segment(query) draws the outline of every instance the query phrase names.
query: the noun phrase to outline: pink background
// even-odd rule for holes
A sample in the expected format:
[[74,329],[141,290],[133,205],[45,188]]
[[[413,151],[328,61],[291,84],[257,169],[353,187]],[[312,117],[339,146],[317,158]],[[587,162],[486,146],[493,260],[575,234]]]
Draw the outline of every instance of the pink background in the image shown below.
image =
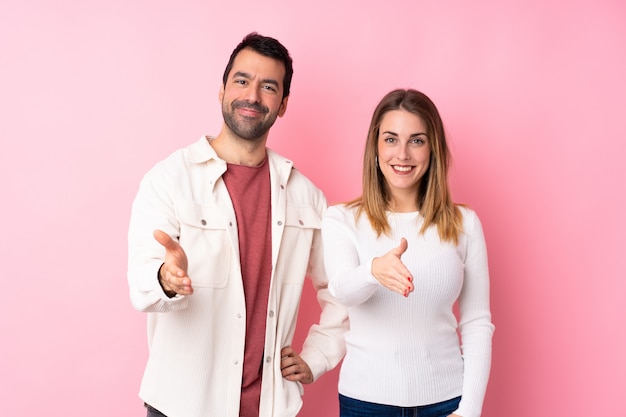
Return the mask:
[[[623,415],[626,367],[625,193],[626,111],[626,5],[620,0],[516,1],[284,1],[230,2],[145,0],[71,1],[24,0],[0,4],[0,104],[2,143],[0,170],[4,238],[1,243],[4,299],[0,303],[0,392],[2,416],[144,416],[137,392],[146,357],[145,316],[131,309],[126,282],[126,235],[131,202],[143,172],[170,152],[220,128],[221,119],[217,97],[222,73],[232,48],[252,29],[278,38],[291,50],[296,66],[288,112],[272,132],[269,145],[296,160],[296,165],[325,191],[331,204],[359,194],[363,143],[371,112],[384,93],[399,86],[421,89],[437,103],[448,128],[453,155],[452,184],[454,198],[475,208],[483,221],[490,253],[493,316],[496,326],[492,374],[484,408],[484,416]],[[303,417],[332,416],[337,412],[336,370],[305,390]],[[311,288],[306,289],[296,346],[318,313]]]

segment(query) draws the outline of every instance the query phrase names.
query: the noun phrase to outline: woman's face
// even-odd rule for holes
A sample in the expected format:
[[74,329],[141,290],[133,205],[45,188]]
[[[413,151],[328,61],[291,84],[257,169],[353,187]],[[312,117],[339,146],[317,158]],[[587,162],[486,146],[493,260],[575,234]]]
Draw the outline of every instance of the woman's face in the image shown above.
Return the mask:
[[404,110],[393,110],[386,113],[381,120],[378,139],[378,164],[387,184],[392,197],[409,194],[413,197],[417,197],[418,186],[423,175],[428,170],[430,158],[430,145],[425,126],[421,118],[414,114]]

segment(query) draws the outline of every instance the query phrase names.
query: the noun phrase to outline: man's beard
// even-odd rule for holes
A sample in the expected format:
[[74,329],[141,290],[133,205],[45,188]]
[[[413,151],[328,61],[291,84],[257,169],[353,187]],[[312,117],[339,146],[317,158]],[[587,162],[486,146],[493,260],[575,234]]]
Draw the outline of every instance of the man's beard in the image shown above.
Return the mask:
[[226,103],[222,102],[222,112],[225,123],[234,134],[243,139],[251,141],[255,141],[265,135],[274,123],[278,114],[270,114],[268,119],[257,122],[253,122],[244,116],[242,120],[238,120],[235,115],[235,108],[249,108],[265,114],[269,114],[269,109],[261,104],[252,103],[235,100],[230,106]]

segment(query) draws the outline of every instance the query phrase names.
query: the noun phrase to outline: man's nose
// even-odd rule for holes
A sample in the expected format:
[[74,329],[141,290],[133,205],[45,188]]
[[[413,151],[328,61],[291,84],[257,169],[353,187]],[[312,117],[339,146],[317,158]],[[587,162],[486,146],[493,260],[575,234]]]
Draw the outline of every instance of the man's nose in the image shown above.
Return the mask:
[[255,85],[251,85],[250,87],[246,89],[245,100],[252,103],[258,103],[260,98],[260,91],[259,87]]

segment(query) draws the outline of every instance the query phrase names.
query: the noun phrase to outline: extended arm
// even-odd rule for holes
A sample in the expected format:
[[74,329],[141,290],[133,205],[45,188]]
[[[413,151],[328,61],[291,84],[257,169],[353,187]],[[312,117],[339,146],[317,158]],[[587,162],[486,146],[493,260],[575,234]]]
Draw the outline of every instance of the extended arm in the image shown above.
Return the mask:
[[371,271],[372,275],[378,280],[380,284],[392,291],[396,292],[407,297],[409,293],[413,291],[414,287],[412,284],[413,276],[404,264],[401,259],[402,254],[407,250],[408,244],[406,239],[402,238],[399,246],[393,249],[382,256],[373,259]]
[[363,237],[357,234],[352,212],[340,210],[336,207],[330,207],[325,214],[322,224],[322,233],[324,244],[324,259],[329,281],[329,290],[338,300],[348,306],[360,304],[367,300],[382,286],[390,290],[406,296],[413,290],[412,276],[400,258],[408,246],[406,240],[401,238],[396,247],[386,253],[374,253],[372,257],[366,260],[360,252],[359,245],[364,245]]
[[158,279],[165,293],[169,297],[173,297],[177,294],[186,295],[190,295],[194,292],[191,285],[191,281],[187,273],[188,263],[186,255],[181,246],[168,235],[164,232],[160,230],[155,230],[153,235],[156,240],[166,249],[165,260],[159,271]]
[[155,230],[162,231],[156,233],[163,242],[167,244],[166,239],[174,240],[170,236],[178,236],[180,228],[175,213],[172,197],[174,188],[171,178],[161,165],[157,165],[154,169],[147,173],[141,182],[139,189],[132,206],[128,237],[128,271],[127,275],[131,302],[136,309],[147,312],[154,311],[158,312],[175,311],[185,308],[188,302],[183,294],[171,298],[172,292],[166,295],[166,290],[172,289],[166,281],[164,285],[160,282],[159,277],[168,279],[169,266],[164,272],[161,268],[168,257],[166,247],[156,239]]

